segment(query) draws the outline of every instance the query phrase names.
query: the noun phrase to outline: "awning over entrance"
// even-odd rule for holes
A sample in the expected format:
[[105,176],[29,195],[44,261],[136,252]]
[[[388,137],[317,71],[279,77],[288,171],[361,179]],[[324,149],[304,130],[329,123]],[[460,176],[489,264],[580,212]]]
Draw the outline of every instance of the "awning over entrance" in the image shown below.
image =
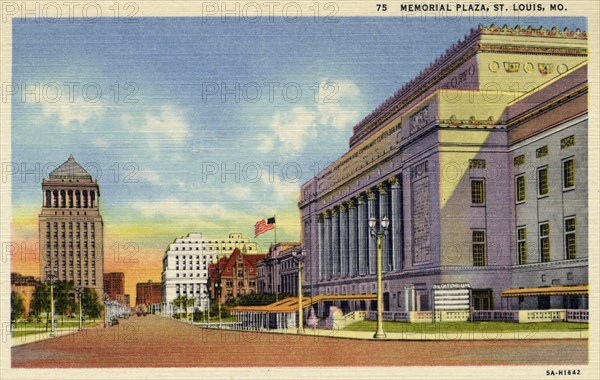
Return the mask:
[[509,289],[502,291],[501,296],[504,297],[532,296],[545,295],[585,295],[589,294],[589,285],[577,285],[575,286],[556,286],[535,288],[513,289]]
[[[280,313],[293,312],[298,310],[298,297],[290,297],[266,306],[237,306],[232,308],[232,312],[252,312],[275,313]],[[371,294],[330,295],[320,294],[322,295],[311,296],[304,296],[302,304],[303,308],[307,308],[313,305],[321,302],[334,301],[374,300],[377,300],[377,294]]]

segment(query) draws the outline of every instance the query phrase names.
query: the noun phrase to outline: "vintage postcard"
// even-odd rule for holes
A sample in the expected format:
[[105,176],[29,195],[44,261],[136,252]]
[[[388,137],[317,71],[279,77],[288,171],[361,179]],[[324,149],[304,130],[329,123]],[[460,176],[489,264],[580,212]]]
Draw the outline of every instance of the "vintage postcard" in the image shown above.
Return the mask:
[[598,319],[599,188],[598,51],[598,2],[586,1],[484,2],[408,1],[1,1],[1,263],[2,379],[57,378],[457,378],[551,378],[595,379],[599,378]]

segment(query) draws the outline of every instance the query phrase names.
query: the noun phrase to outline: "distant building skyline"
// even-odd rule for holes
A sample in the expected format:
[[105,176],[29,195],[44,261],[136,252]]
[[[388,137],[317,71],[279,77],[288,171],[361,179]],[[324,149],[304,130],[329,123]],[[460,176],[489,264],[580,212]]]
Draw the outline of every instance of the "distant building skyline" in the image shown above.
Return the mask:
[[258,245],[240,233],[231,233],[226,237],[204,237],[202,233],[189,233],[187,236],[175,239],[169,246],[163,257],[162,283],[163,287],[163,302],[172,303],[174,299],[181,296],[194,298],[197,307],[206,308],[209,300],[202,300],[203,295],[208,295],[208,266],[222,258],[230,256],[236,250],[242,249],[249,255],[256,255],[258,251]]
[[152,282],[150,279],[148,282],[136,283],[136,300],[135,305],[145,305],[162,304],[162,282]]
[[125,274],[122,272],[109,272],[104,274],[103,278],[104,282],[104,292],[110,299],[119,301],[119,300],[123,301],[123,299],[125,292]]

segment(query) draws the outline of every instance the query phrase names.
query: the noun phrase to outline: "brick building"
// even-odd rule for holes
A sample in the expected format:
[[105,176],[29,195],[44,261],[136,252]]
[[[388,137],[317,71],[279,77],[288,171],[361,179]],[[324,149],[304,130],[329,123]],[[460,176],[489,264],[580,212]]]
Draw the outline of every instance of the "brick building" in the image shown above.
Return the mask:
[[229,299],[257,292],[257,274],[256,265],[258,261],[263,259],[267,256],[263,254],[257,254],[249,255],[236,248],[229,257],[221,258],[217,263],[209,265],[209,286],[211,299],[216,299],[219,295],[219,302],[224,303]]
[[162,304],[162,282],[152,282],[150,279],[148,282],[140,283],[136,283],[136,305],[143,305]]

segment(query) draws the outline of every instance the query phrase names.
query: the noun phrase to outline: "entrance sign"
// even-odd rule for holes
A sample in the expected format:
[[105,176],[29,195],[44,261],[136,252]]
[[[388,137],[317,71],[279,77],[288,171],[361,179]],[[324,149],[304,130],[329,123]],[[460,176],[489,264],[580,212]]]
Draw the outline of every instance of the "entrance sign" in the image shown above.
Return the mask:
[[435,323],[437,312],[439,312],[439,319],[441,322],[444,311],[459,311],[461,310],[471,312],[472,299],[471,288],[470,284],[462,283],[451,283],[449,284],[436,284],[432,286],[432,291],[433,309],[432,318]]

